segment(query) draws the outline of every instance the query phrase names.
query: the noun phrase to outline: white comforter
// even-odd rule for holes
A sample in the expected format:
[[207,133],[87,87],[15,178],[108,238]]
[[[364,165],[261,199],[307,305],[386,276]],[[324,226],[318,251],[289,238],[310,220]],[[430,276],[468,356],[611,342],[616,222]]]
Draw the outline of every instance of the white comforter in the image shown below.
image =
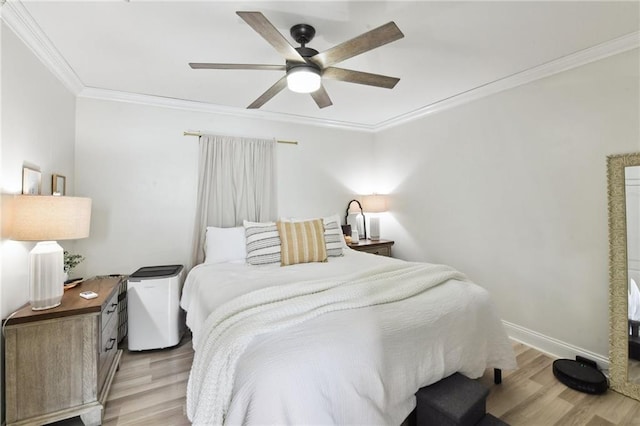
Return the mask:
[[[458,371],[470,377],[479,377],[487,367],[510,369],[516,366],[511,347],[485,290],[469,282],[451,280],[408,299],[359,309],[334,311],[264,334],[257,334],[238,358],[225,420],[229,424],[400,424],[415,406],[414,391]],[[188,405],[194,409],[212,396],[202,390],[201,375],[207,373],[208,363],[198,360],[211,358],[204,346],[203,324],[210,313],[224,302],[249,291],[279,284],[326,278],[328,283],[353,271],[367,271],[382,264],[393,265],[402,261],[349,251],[343,258],[331,258],[329,264],[310,264],[285,267],[256,267],[236,264],[202,265],[195,268],[187,278],[181,305],[188,311],[187,322],[194,334],[195,357]],[[215,423],[215,418],[195,418],[197,424]]]

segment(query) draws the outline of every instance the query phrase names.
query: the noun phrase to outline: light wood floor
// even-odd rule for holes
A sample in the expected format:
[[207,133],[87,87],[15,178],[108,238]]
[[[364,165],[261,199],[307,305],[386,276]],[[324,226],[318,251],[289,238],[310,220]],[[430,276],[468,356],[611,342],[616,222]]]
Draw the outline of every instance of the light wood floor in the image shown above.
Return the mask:
[[[553,375],[551,366],[553,359],[522,344],[514,343],[519,369],[511,372],[503,371],[503,384],[493,385],[493,371],[489,371],[479,380],[491,389],[487,404],[487,411],[513,426],[525,425],[540,426],[585,426],[640,425],[640,403],[612,391],[597,396],[581,393],[568,388],[557,381]],[[190,339],[186,338],[178,347],[168,350],[137,353],[125,351],[108,399],[104,426],[127,425],[158,425],[177,426],[190,424],[184,414],[186,385],[193,356]],[[76,420],[58,423],[67,426],[81,424]]]
[[525,425],[540,426],[554,425],[561,426],[598,426],[621,425],[640,425],[640,402],[629,398],[610,390],[601,395],[591,395],[575,391],[562,384],[552,375],[552,358],[522,344],[514,343],[519,369],[511,372],[507,371],[503,373],[503,384],[494,386],[492,372],[487,372],[480,380],[491,389],[487,402],[487,408],[490,413],[513,426]]

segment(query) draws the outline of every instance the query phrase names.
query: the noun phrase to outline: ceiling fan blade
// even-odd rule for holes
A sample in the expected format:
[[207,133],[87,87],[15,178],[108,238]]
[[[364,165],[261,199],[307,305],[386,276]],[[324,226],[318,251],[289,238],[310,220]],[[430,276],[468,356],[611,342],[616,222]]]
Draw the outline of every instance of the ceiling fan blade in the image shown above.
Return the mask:
[[255,109],[259,108],[271,99],[281,91],[287,87],[287,83],[286,76],[284,76],[280,79],[259,97],[252,103],[246,109]]
[[243,70],[273,70],[282,71],[286,70],[286,66],[282,65],[251,64],[234,64],[212,63],[189,63],[189,66],[193,69],[220,69]]
[[333,105],[330,98],[323,85],[316,91],[310,93],[312,97],[320,109]]
[[311,60],[324,68],[373,49],[402,38],[405,36],[393,21],[390,22],[331,48],[312,57]]
[[375,74],[334,67],[329,67],[323,70],[323,77],[330,79],[378,87],[392,89],[400,80],[399,78],[391,77],[378,74]]
[[296,50],[268,20],[261,12],[250,12],[238,11],[235,13],[239,16],[258,33],[282,55],[286,60],[291,61],[305,63],[304,59]]

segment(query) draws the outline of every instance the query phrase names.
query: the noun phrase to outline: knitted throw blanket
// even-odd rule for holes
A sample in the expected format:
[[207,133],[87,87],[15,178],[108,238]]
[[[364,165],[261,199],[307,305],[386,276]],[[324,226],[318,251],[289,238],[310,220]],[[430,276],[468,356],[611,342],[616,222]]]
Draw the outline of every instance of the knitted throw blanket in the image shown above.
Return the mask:
[[236,366],[241,355],[256,336],[275,331],[303,322],[328,312],[350,309],[355,309],[398,301],[409,298],[450,279],[466,280],[465,275],[445,265],[405,263],[388,265],[365,272],[339,278],[309,281],[265,288],[245,294],[224,304],[210,314],[202,329],[202,336],[197,346],[187,388],[187,415],[194,425],[217,425],[223,423],[232,397]]

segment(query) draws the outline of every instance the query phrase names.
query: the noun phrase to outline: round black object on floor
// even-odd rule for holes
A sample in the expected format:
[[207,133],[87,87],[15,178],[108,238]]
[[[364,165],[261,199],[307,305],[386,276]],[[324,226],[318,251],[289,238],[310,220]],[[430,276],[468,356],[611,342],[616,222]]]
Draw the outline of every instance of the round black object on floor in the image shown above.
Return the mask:
[[596,368],[579,362],[575,360],[567,359],[558,359],[553,362],[553,374],[560,382],[573,389],[583,392],[593,394],[600,394],[605,392],[608,387],[608,382],[606,376]]

